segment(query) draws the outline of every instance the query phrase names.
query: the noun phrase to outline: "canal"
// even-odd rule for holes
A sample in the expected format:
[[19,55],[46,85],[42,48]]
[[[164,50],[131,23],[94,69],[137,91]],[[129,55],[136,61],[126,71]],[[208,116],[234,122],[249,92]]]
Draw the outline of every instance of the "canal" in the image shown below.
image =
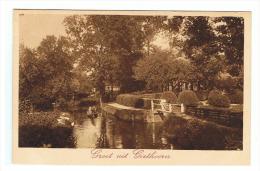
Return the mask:
[[110,116],[105,116],[101,114],[95,118],[88,117],[86,113],[83,112],[79,113],[75,113],[74,116],[75,125],[74,128],[73,133],[75,140],[75,144],[76,148],[99,148],[122,149],[169,149],[172,147],[162,133],[162,123],[148,123],[128,122],[120,120]]

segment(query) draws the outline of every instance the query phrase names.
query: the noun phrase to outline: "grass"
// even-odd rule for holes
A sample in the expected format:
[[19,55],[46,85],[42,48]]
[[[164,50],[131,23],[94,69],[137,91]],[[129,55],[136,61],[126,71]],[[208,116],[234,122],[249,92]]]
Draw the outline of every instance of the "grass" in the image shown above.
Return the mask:
[[243,150],[242,137],[243,129],[232,128],[220,125],[213,122],[206,122],[197,118],[193,117],[186,118],[181,116],[176,115],[172,115],[166,119],[164,123],[165,134],[176,147],[177,149],[192,150],[238,150],[236,149]]

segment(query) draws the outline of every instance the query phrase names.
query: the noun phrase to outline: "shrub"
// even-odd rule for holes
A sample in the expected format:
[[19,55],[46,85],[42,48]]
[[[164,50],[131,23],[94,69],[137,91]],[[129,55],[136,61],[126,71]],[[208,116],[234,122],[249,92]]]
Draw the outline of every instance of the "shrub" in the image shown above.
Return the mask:
[[138,108],[151,109],[151,99],[166,99],[167,102],[172,103],[176,103],[177,99],[176,95],[172,92],[169,91],[169,92],[160,93],[146,94],[137,95],[133,94],[121,94],[117,96],[116,101],[118,103],[126,106]]
[[178,103],[183,103],[185,105],[197,105],[199,100],[198,99],[196,95],[193,91],[189,90],[185,90],[183,91],[179,94],[178,99],[177,98]]
[[151,109],[151,99],[149,98],[141,98],[143,99],[139,99],[141,100],[140,104],[142,104],[143,108],[146,109]]
[[85,107],[86,106],[87,107],[97,105],[98,103],[97,99],[85,98],[87,99],[83,99],[79,102],[78,106],[81,107]]
[[165,99],[167,103],[176,103],[177,99],[177,97],[174,92],[170,91],[165,91],[167,92],[163,92],[160,98],[163,99]]
[[235,90],[235,92],[230,94],[229,95],[229,96],[231,103],[236,104],[243,104],[243,92],[240,90]]
[[122,105],[128,106],[130,107],[134,107],[138,108],[143,107],[143,103],[144,103],[142,99],[137,95],[125,94],[120,94],[122,95],[118,95],[116,99],[116,102]]
[[37,113],[24,115],[20,115],[19,118],[19,147],[41,147],[45,144],[49,144],[54,148],[61,148],[66,147],[70,148],[75,147],[73,133],[73,127],[72,127],[68,125],[60,125],[57,120],[59,118],[60,114],[61,113],[56,113],[52,112],[48,113],[44,112],[41,112]]
[[30,113],[30,112],[32,108],[31,109],[32,104],[28,101],[30,100],[19,100],[19,114],[26,114]]
[[200,101],[204,101],[207,100],[208,95],[208,91],[204,90],[199,90],[201,91],[197,91],[196,94],[198,98]]
[[221,93],[221,92],[216,90],[212,90],[209,94],[208,99],[208,103],[211,105],[218,107],[229,107],[230,105],[230,99],[226,96],[222,94]]
[[243,149],[242,142],[242,129],[233,129],[228,127],[222,126],[213,122],[209,122],[198,119],[193,117],[191,118],[187,118],[175,115],[171,115],[165,119],[163,125],[165,132],[166,136],[172,144],[174,144],[175,149],[190,150],[223,150],[227,149],[231,150],[236,149]]
[[155,99],[160,99],[162,95],[162,93],[155,93],[154,96]]
[[63,110],[67,109],[67,103],[66,99],[65,99],[62,97],[61,97],[57,99],[56,104],[57,105],[59,109]]

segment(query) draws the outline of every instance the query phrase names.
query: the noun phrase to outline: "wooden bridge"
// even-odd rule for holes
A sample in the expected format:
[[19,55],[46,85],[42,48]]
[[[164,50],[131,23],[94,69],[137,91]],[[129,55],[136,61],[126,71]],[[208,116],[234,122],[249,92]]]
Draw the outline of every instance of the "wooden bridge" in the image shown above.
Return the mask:
[[154,123],[155,121],[157,116],[160,116],[161,119],[164,120],[165,116],[169,115],[171,113],[180,113],[180,106],[179,104],[175,104],[167,103],[165,99],[152,99],[151,102],[151,112],[153,119]]

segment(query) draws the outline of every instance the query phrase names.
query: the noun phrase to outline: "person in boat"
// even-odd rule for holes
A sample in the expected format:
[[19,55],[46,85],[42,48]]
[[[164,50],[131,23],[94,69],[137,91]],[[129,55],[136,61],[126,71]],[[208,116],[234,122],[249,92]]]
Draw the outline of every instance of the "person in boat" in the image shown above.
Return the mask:
[[91,107],[88,108],[87,114],[88,116],[93,117],[97,117],[97,113],[95,105],[94,107],[89,106]]
[[88,116],[92,116],[93,112],[92,114],[92,109],[91,105],[88,109],[87,114]]

